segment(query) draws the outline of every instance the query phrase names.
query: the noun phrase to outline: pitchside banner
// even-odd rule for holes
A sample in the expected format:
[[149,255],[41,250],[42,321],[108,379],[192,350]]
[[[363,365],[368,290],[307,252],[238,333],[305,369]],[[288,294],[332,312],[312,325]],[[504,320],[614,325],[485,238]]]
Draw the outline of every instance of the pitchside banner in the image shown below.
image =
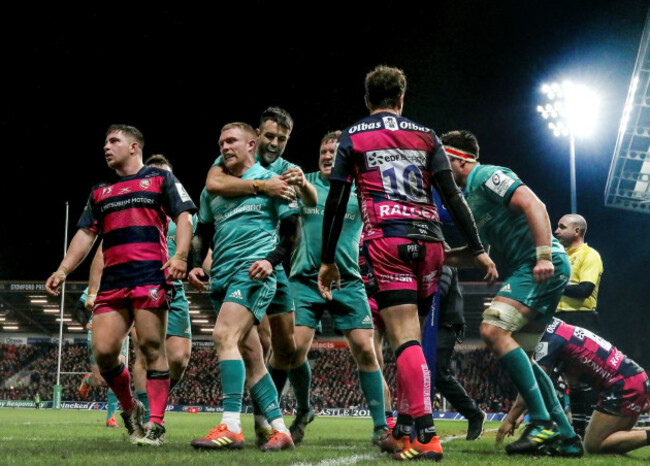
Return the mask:
[[[368,409],[360,408],[325,408],[315,414],[318,416],[329,417],[353,417],[370,418],[370,412]],[[219,406],[189,405],[167,405],[166,412],[207,413],[222,413],[223,409]],[[61,409],[88,410],[92,410],[101,411],[106,409],[107,402],[61,401]],[[0,408],[35,408],[35,402],[28,400],[0,400]],[[434,412],[434,419],[465,421],[465,418],[457,412]],[[502,421],[506,413],[487,413],[487,421]],[[253,414],[253,407],[246,406],[241,411],[246,414]],[[52,401],[45,401],[41,403],[42,408],[52,408]],[[289,415],[293,415],[296,413],[283,413]]]

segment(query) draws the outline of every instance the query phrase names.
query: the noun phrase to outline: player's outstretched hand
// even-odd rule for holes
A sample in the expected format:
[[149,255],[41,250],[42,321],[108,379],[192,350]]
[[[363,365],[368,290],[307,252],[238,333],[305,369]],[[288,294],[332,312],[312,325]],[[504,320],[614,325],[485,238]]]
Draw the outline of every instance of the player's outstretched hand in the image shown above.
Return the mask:
[[318,277],[318,286],[321,296],[328,300],[332,300],[332,286],[340,290],[340,276],[338,268],[335,264],[321,264]]
[[278,197],[283,199],[287,201],[293,201],[296,197],[296,193],[293,187],[281,176],[276,176],[266,180],[265,179],[263,184],[262,191],[266,194],[273,197]]
[[484,279],[487,283],[488,286],[492,286],[497,280],[499,276],[496,266],[488,254],[484,252],[480,254],[475,257],[475,261],[479,267],[481,267],[486,273]]
[[201,267],[196,267],[191,270],[188,275],[188,280],[191,285],[199,292],[205,291],[207,287],[205,281],[206,275],[204,271]]
[[264,280],[270,276],[273,273],[274,269],[271,263],[267,260],[261,260],[252,264],[249,270],[249,278],[255,281]]
[[543,282],[551,278],[554,274],[554,267],[551,261],[544,259],[539,259],[533,269],[533,274],[534,280],[538,283]]

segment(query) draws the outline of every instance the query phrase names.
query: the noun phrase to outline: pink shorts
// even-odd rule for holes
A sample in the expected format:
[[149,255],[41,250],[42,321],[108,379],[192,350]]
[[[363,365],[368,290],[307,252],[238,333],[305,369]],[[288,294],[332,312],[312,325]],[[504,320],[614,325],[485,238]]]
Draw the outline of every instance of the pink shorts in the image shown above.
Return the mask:
[[638,416],[647,409],[650,396],[650,385],[647,374],[644,371],[635,375],[617,380],[614,384],[604,389],[600,394],[599,400],[596,406],[596,410],[615,416]]
[[98,293],[95,302],[93,309],[93,314],[97,314],[114,311],[121,309],[127,309],[132,311],[135,309],[168,309],[168,305],[165,286],[160,285],[148,285],[129,288],[122,288]]
[[385,237],[366,241],[368,265],[371,270],[379,292],[392,291],[413,291],[417,293],[417,298],[425,298],[434,294],[437,289],[444,258],[444,250],[443,243],[431,242],[395,237]]

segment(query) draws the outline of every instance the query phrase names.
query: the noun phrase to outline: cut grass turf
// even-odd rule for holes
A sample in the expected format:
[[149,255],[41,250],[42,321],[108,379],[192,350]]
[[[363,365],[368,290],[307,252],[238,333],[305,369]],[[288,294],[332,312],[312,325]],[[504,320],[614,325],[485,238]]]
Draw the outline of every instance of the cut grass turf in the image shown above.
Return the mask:
[[[220,414],[167,413],[165,417],[167,430],[166,443],[163,447],[139,447],[129,444],[123,426],[118,429],[105,427],[105,412],[65,410],[41,410],[10,408],[1,408],[0,413],[0,465],[7,465],[109,465],[191,465],[214,464],[259,465],[263,464],[332,466],[339,465],[391,463],[388,455],[380,453],[370,442],[372,424],[369,419],[318,417],[308,426],[304,441],[292,452],[262,453],[254,447],[253,416],[243,416],[243,426],[247,444],[243,451],[197,451],[188,445],[193,438],[204,436],[220,419]],[[464,440],[466,423],[458,421],[436,421],[437,430],[443,441],[444,456],[443,463],[451,465],[475,465],[479,464],[500,465],[545,465],[552,464],[591,465],[638,464],[650,462],[650,448],[644,448],[623,456],[588,456],[579,460],[542,457],[508,457],[502,447],[494,446],[494,435],[499,423],[487,423],[485,435],[478,441],[468,442]],[[288,426],[294,418],[286,416],[285,420]]]

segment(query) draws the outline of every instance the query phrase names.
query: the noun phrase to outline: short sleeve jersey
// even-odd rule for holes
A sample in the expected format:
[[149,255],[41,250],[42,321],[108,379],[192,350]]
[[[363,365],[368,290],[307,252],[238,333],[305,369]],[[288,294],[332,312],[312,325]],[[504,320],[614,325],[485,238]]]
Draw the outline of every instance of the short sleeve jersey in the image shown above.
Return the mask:
[[159,270],[168,259],[168,251],[166,242],[168,217],[174,218],[184,211],[192,213],[196,212],[196,207],[182,185],[174,175],[168,171],[158,168],[145,166],[135,174],[123,177],[111,184],[102,184],[93,188],[77,227],[88,229],[103,236],[104,268],[100,287],[100,291],[165,283],[165,271]]
[[608,387],[620,380],[643,372],[643,369],[610,343],[592,332],[583,328],[570,325],[555,317],[542,336],[535,353],[535,360],[541,365],[552,368],[556,366],[569,377],[574,378],[597,389]]
[[368,116],[345,130],[340,138],[334,165],[330,179],[356,183],[360,209],[364,223],[365,241],[385,237],[399,237],[438,242],[443,240],[437,209],[431,197],[432,178],[435,172],[452,169],[439,139],[432,130],[400,116],[386,112]]
[[[204,189],[201,195],[199,218],[200,223],[213,223],[215,228],[212,269],[212,276],[218,278],[226,277],[235,271],[258,260],[262,260],[276,247],[278,240],[278,222],[282,219],[299,212],[297,202],[288,203],[280,199],[266,196],[243,196],[227,198],[210,194]],[[257,180],[267,179],[276,176],[256,163],[243,174],[242,179]]]
[[[512,211],[508,206],[516,189],[523,184],[514,172],[507,168],[490,165],[478,165],[473,168],[468,177],[465,189],[465,198],[473,213],[482,241],[489,244],[502,255],[510,269],[531,260],[536,261],[536,251],[534,241],[524,213]],[[552,253],[564,254],[564,250],[556,239],[552,237]]]
[[[329,191],[330,183],[328,179],[322,177],[320,172],[313,172],[305,175],[307,179],[316,189],[318,197],[318,204],[312,208],[300,203],[300,211],[302,223],[301,241],[292,254],[291,263],[291,277],[317,277],[321,261],[322,236],[324,205]],[[336,250],[335,261],[342,277],[361,278],[358,261],[359,257],[359,243],[363,224],[359,210],[356,193],[352,192],[349,199],[339,243]]]
[[599,253],[594,249],[589,247],[586,242],[575,248],[569,248],[567,251],[571,267],[571,276],[569,284],[574,285],[584,282],[594,283],[595,287],[590,296],[585,299],[579,299],[563,296],[558,306],[558,311],[595,311],[597,306],[597,299],[600,281],[603,271],[603,264]]

